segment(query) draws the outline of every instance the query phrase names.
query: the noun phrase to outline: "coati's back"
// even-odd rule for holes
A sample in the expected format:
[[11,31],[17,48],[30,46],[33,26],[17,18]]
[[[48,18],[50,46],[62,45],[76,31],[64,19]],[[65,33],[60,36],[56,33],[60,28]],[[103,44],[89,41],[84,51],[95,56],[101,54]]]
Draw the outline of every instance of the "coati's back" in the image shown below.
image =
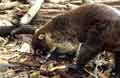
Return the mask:
[[69,28],[74,27],[74,28],[71,29],[74,29],[75,27],[75,31],[77,31],[79,34],[80,35],[76,34],[81,37],[78,38],[83,40],[81,41],[85,41],[86,39],[86,37],[89,32],[89,31],[93,30],[98,31],[100,31],[100,34],[102,34],[104,45],[105,43],[105,48],[106,50],[110,50],[114,48],[119,45],[120,45],[120,11],[117,9],[107,5],[103,4],[87,4],[80,6],[80,7],[65,14],[65,17],[66,15],[68,19],[71,19],[70,23],[72,24],[71,27],[67,27]]

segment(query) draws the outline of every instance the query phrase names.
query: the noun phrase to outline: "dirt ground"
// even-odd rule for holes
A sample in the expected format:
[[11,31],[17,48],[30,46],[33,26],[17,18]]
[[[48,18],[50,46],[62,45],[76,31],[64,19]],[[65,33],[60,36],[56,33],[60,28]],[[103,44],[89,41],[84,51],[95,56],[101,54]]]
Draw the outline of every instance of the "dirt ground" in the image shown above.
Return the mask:
[[[27,35],[25,34],[21,34],[23,35],[19,35],[19,39],[15,39],[11,41],[10,42],[9,37],[0,37],[0,78],[65,78],[64,75],[66,76],[66,74],[60,73],[62,72],[58,70],[63,70],[65,69],[65,65],[69,63],[70,63],[74,62],[68,59],[58,59],[57,61],[52,59],[49,60],[45,63],[43,63],[43,62],[45,58],[42,56],[32,56],[31,42],[32,34]],[[45,0],[48,1],[44,3],[37,14],[33,19],[30,24],[34,26],[39,26],[43,25],[53,18],[57,15],[65,12],[75,8],[82,4],[80,0],[68,0],[64,3],[65,2],[60,2],[59,4],[59,0],[54,3],[54,0]],[[110,74],[114,75],[114,72],[112,72],[112,69],[114,65],[114,61],[113,59],[114,55],[108,52],[104,52],[100,54],[88,63],[85,68],[86,72],[84,75],[84,78],[109,78]],[[120,1],[118,0],[94,0],[92,1],[99,2],[104,2],[109,4],[109,2],[114,2],[119,1],[119,4],[118,2],[114,4],[110,3],[111,6],[114,6],[113,5],[118,7],[120,3]]]

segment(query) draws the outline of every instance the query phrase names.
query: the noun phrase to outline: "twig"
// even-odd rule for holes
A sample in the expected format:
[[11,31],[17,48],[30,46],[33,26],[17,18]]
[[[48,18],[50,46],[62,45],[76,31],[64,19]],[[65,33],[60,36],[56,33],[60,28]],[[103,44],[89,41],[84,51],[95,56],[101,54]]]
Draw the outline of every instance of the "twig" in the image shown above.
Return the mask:
[[48,3],[44,3],[44,6],[43,4],[41,8],[44,9],[66,9],[67,8],[66,5],[58,4]]
[[79,58],[80,46],[81,48],[81,43],[79,43],[76,53],[74,60],[76,63],[78,56]]
[[21,24],[28,24],[36,14],[39,10],[41,6],[44,1],[45,0],[36,0],[35,4],[31,7],[27,13],[21,18],[20,23]]
[[116,5],[112,6],[120,10],[120,6],[118,5]]
[[[95,1],[95,3],[101,3],[109,5],[120,5],[120,1],[119,0],[113,1],[115,0],[107,1],[103,1],[105,0],[101,1],[103,0],[99,1]],[[78,0],[80,1],[71,1],[70,3],[78,5],[82,4],[82,1]]]
[[109,5],[120,5],[120,1],[118,1],[120,0],[116,1],[112,0],[114,1],[102,1],[97,3],[103,3]]

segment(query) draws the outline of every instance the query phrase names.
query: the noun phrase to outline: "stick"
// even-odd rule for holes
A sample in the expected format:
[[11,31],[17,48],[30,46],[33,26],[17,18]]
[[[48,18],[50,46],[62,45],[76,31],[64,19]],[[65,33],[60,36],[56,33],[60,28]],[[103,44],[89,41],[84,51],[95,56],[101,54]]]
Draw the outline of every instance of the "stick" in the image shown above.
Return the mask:
[[20,23],[21,24],[28,24],[36,14],[39,10],[41,6],[44,1],[45,0],[36,0],[36,2],[34,4],[25,15],[21,18]]

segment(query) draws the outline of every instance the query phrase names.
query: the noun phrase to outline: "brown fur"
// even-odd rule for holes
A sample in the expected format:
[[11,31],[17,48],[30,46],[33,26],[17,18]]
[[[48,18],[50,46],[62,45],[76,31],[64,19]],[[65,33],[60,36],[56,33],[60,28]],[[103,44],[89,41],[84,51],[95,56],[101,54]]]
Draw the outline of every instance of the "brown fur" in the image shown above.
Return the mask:
[[[82,44],[77,62],[79,64],[85,65],[83,64],[85,64],[100,52],[101,52],[104,50],[111,51],[111,52],[115,49],[120,47],[120,13],[118,10],[107,5],[101,4],[86,4],[82,5],[78,8],[60,15],[56,17],[51,21],[46,24],[45,26],[40,28],[35,32],[33,40],[33,44],[34,49],[41,48],[41,47],[44,48],[50,49],[54,47],[60,52],[65,52],[63,53],[70,52],[76,52],[77,47],[78,49],[78,45],[81,41]],[[40,34],[46,35],[41,39],[38,38],[40,38]]]

